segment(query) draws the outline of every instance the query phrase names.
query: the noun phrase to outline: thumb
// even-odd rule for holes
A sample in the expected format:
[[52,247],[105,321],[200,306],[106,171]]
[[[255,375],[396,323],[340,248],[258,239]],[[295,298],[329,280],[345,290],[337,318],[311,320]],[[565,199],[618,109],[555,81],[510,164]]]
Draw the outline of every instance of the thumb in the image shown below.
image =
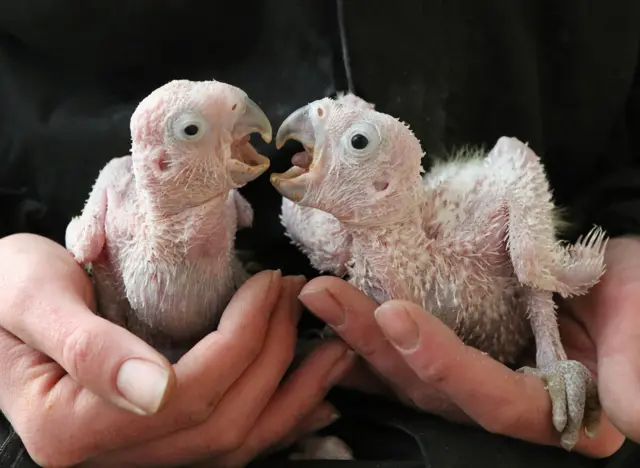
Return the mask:
[[598,391],[603,408],[613,424],[625,435],[636,442],[640,441],[640,363],[640,239],[636,237],[621,237],[612,239],[607,247],[606,254],[607,271],[600,281],[588,295],[572,299],[572,308],[596,345],[597,353]]
[[93,393],[129,411],[139,414],[152,414],[161,409],[175,386],[175,376],[172,365],[161,355],[142,340],[123,328],[96,315],[89,309],[86,291],[82,286],[87,282],[86,276],[64,249],[54,243],[28,238],[21,244],[6,252],[13,271],[0,271],[5,283],[0,293],[0,326],[31,347],[48,356],[59,364],[73,380]]
[[598,358],[599,395],[604,411],[618,430],[634,441],[640,442],[640,401],[638,397],[640,393],[640,346],[638,346],[640,336],[636,336],[634,347],[623,352],[605,352]]
[[598,390],[603,409],[613,423],[621,432],[634,441],[640,441],[640,386],[640,319],[638,302],[640,295],[635,291],[628,294],[622,292],[615,301],[604,301],[600,304],[596,304],[596,315],[601,315],[600,321],[604,322],[597,333],[591,333],[595,338],[597,349]]
[[60,293],[46,295],[50,299],[46,307],[35,304],[2,326],[27,344],[52,358],[81,386],[124,409],[143,415],[153,414],[162,408],[175,384],[175,375],[172,366],[165,358],[139,338],[121,327],[93,314],[80,299]]

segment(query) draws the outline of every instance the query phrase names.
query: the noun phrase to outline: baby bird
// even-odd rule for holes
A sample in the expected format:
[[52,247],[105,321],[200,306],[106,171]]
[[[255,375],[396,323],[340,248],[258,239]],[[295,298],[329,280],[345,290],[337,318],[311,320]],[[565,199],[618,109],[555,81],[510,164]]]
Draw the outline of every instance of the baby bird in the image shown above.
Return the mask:
[[[344,276],[346,272],[346,263],[349,259],[350,245],[351,240],[347,231],[338,220],[331,213],[297,203],[283,196],[282,202],[280,220],[285,229],[285,234],[309,259],[314,268],[323,273],[330,273],[337,276]],[[352,93],[341,93],[336,100],[337,103],[367,109],[374,109],[374,105],[365,101]],[[309,151],[303,151],[293,156],[293,162],[295,166],[306,169],[312,161]],[[279,148],[284,145],[285,141],[276,141]]]
[[[589,437],[596,436],[601,411],[595,383],[585,365],[568,359],[561,342],[553,293],[565,298],[587,293],[604,273],[605,232],[596,227],[574,245],[562,244],[556,237],[556,208],[541,160],[528,146],[515,138],[501,137],[489,153],[437,164],[426,176],[421,167],[422,147],[407,125],[352,98],[349,102],[325,98],[298,109],[283,122],[276,137],[278,147],[291,138],[303,143],[305,154],[296,156],[293,162],[305,161],[283,174],[273,174],[270,180],[281,195],[301,207],[328,213],[326,230],[317,217],[318,232],[296,224],[290,205],[283,203],[283,221],[292,238],[305,251],[316,268],[347,274],[350,283],[380,303],[393,299],[405,299],[418,304],[453,329],[462,340],[506,364],[513,364],[533,338],[536,345],[536,368],[524,367],[519,370],[540,376],[546,383],[552,404],[552,417],[564,448],[571,450],[577,443],[582,426]],[[307,219],[313,218],[312,210],[306,212]]]
[[264,113],[241,89],[222,82],[175,80],[157,89],[139,103],[130,120],[132,144],[130,155],[113,159],[101,170],[80,216],[71,220],[66,232],[66,246],[78,263],[91,266],[99,314],[131,331],[174,361],[185,351],[216,327],[222,312],[236,290],[248,277],[235,254],[234,245],[236,229],[252,225],[253,209],[237,190],[263,173],[269,166],[269,160],[256,152],[249,142],[250,133],[258,132],[269,143],[272,136],[271,124]]

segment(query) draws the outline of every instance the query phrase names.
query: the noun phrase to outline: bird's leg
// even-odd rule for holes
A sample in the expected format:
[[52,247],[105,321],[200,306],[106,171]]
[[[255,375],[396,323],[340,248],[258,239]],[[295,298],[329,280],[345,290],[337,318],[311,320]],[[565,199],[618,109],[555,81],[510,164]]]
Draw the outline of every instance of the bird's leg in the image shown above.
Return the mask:
[[527,307],[536,344],[536,368],[522,367],[519,372],[536,375],[544,381],[551,400],[553,425],[561,434],[561,445],[570,451],[578,441],[583,423],[586,435],[591,438],[596,435],[600,420],[601,410],[596,384],[589,371],[582,363],[568,359],[561,341],[556,314],[556,305],[551,292],[527,288]]
[[606,243],[604,232],[599,228],[594,228],[575,245],[567,246],[558,241],[556,232],[558,223],[556,208],[553,202],[550,188],[543,165],[539,158],[529,147],[515,139],[501,138],[488,156],[487,164],[495,169],[491,174],[499,174],[495,182],[499,184],[502,179],[507,178],[507,183],[502,186],[508,215],[508,247],[515,273],[522,284],[535,288],[558,293],[564,298],[585,293],[598,282],[604,271],[604,250]]
[[553,424],[561,434],[562,447],[570,451],[578,441],[581,427],[584,423],[587,436],[593,437],[597,430],[601,412],[596,385],[589,371],[582,363],[568,359],[561,341],[553,293],[558,292],[564,297],[586,292],[599,278],[604,270],[603,239],[599,234],[588,238],[584,244],[579,243],[567,249],[557,241],[554,211],[550,189],[542,164],[536,154],[524,144],[514,139],[501,138],[488,157],[488,163],[509,175],[504,197],[507,216],[507,245],[514,271],[526,292],[526,305],[536,343],[536,368],[524,367],[519,371],[539,376],[545,383],[551,399]]

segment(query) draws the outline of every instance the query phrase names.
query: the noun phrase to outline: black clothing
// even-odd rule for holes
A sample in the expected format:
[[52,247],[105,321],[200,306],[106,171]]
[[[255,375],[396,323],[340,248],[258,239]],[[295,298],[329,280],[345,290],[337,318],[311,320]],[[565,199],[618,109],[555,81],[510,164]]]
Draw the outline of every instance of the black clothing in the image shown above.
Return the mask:
[[[409,123],[429,155],[441,155],[460,144],[492,145],[503,134],[525,140],[543,157],[558,202],[567,207],[575,228],[570,238],[598,223],[614,235],[640,232],[640,4],[637,0],[601,1],[455,0],[339,1],[303,2],[292,0],[197,1],[139,0],[134,2],[51,0],[0,1],[0,236],[29,230],[64,243],[64,229],[72,215],[78,214],[99,171],[110,158],[126,154],[129,148],[128,122],[136,103],[155,88],[172,79],[219,79],[241,87],[266,111],[275,130],[289,113],[307,102],[349,88],[384,111]],[[640,460],[640,451],[631,443],[610,460],[598,461],[465,428],[394,405],[334,391],[332,395],[345,418],[334,427],[356,450],[359,460],[348,467],[537,467],[546,464],[565,467],[630,467]],[[289,244],[278,221],[280,198],[265,175],[241,190],[255,208],[255,228],[239,233],[239,248],[252,249],[261,264],[290,273],[313,275],[304,257]],[[0,448],[0,468],[29,466],[18,440],[4,420],[7,438]],[[287,169],[295,144],[280,150],[258,143],[258,149],[273,158],[271,172]],[[298,466],[330,467],[336,462],[296,462]],[[255,466],[290,466],[272,459]]]

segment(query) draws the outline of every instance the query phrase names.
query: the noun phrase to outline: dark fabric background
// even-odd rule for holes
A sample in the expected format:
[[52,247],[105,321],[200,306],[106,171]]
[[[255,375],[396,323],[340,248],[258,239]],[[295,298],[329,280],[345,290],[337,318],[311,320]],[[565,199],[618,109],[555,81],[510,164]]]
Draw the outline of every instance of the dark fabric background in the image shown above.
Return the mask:
[[[572,238],[597,221],[615,235],[640,232],[640,76],[640,3],[636,0],[603,1],[457,0],[346,0],[344,9],[347,42],[355,93],[411,124],[429,156],[438,156],[464,144],[492,145],[500,135],[511,135],[527,141],[543,157],[559,203],[568,207],[575,229],[568,234]],[[130,2],[67,0],[0,0],[0,236],[29,230],[62,242],[67,221],[80,211],[100,168],[111,158],[129,152],[128,120],[137,102],[156,87],[174,78],[217,79],[242,87],[268,114],[275,129],[294,108],[347,87],[334,1],[256,0],[221,2],[198,0],[139,0]],[[332,397],[346,418],[331,430],[347,438],[363,461],[349,464],[353,467],[539,467],[543,462],[557,467],[640,466],[635,445],[628,445],[614,460],[594,461],[556,449],[535,446],[447,423],[403,408],[337,391]],[[304,258],[285,239],[277,218],[281,199],[268,183],[268,173],[242,190],[256,210],[255,227],[239,234],[239,247],[252,250],[265,266],[282,268],[285,273],[313,274]],[[287,145],[281,152],[259,143],[258,148],[273,158],[272,171],[286,170],[295,146]],[[0,467],[10,466],[20,449],[11,437],[0,451]],[[299,463],[293,466],[339,466],[338,462]],[[289,466],[273,459],[258,466]]]

